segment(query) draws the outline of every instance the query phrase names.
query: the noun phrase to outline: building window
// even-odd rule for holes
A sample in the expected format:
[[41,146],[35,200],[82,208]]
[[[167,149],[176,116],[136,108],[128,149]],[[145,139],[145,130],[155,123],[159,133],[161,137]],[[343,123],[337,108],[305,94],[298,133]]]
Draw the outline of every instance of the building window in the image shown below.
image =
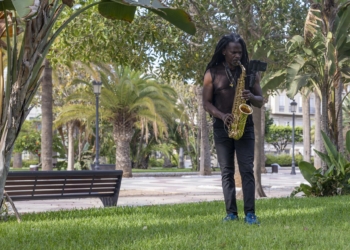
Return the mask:
[[284,95],[280,95],[279,98],[279,112],[284,112],[285,110],[285,97]]
[[314,116],[315,112],[315,107],[310,107],[310,114],[313,114]]

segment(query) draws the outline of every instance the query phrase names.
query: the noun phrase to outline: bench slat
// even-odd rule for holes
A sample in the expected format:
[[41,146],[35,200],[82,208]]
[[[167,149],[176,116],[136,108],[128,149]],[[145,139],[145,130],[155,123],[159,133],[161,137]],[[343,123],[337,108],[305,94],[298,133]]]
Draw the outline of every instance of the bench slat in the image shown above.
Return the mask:
[[6,191],[10,196],[12,199],[12,196],[23,195],[34,196],[46,194],[48,195],[50,194],[54,195],[61,194],[87,194],[91,192],[92,194],[93,192],[100,193],[104,193],[108,192],[109,193],[113,193],[115,189],[111,188],[102,188],[100,189],[70,189],[66,190],[66,188],[62,193],[62,189],[44,190],[36,190],[35,189],[34,194],[32,190],[26,191],[10,191],[8,192]]
[[[65,180],[67,181],[61,180],[37,180],[37,182],[32,180],[28,181],[10,181],[6,180],[6,186],[11,186],[30,185],[38,184],[42,185],[46,185],[65,184],[63,183],[70,184],[74,183],[81,184],[91,184],[92,180]],[[116,178],[114,179],[106,179],[102,180],[98,179],[99,180],[93,180],[93,183],[99,184],[100,183],[115,183],[120,180]]]
[[[40,176],[39,179],[46,180],[51,180],[49,179],[56,180],[60,180],[64,179],[69,180],[83,180],[102,179],[116,179],[119,177],[117,176]],[[12,180],[16,181],[23,180],[28,180],[28,181],[32,180],[36,180],[38,178],[35,176],[8,176],[7,180],[12,181]]]
[[[66,186],[60,185],[37,185],[35,186],[35,190],[46,189],[63,189],[63,187],[66,189],[74,188],[78,189],[79,188],[89,188],[90,190],[91,186],[91,184],[81,185],[73,185],[69,184],[71,185],[64,185]],[[6,187],[6,191],[9,192],[9,191],[22,190],[33,190],[34,186],[32,185],[28,185],[24,186],[12,186]],[[101,184],[95,185],[95,183],[92,187],[95,188],[114,188],[116,187],[116,183],[111,183],[109,184]]]
[[94,194],[71,194],[62,196],[58,195],[52,196],[54,195],[49,195],[31,196],[15,196],[12,198],[10,198],[14,201],[18,201],[35,200],[47,200],[62,199],[83,198],[92,198],[107,197],[111,197],[111,194],[107,193],[98,193]]

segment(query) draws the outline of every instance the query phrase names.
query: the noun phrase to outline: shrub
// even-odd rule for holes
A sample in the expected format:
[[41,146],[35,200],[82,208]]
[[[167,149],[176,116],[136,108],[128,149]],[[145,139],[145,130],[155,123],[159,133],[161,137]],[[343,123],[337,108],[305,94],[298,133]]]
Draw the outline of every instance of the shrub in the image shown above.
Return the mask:
[[177,154],[173,154],[171,158],[171,162],[173,166],[177,167],[179,163],[179,155]]
[[22,163],[23,168],[29,168],[30,165],[37,165],[39,164],[38,160],[23,160]]
[[327,166],[327,170],[317,169],[310,163],[303,161],[300,164],[299,168],[304,178],[308,181],[310,185],[306,184],[302,184],[293,191],[291,197],[302,191],[307,196],[330,196],[344,194],[350,194],[350,163],[348,159],[350,152],[350,131],[347,132],[346,137],[346,148],[347,152],[344,154],[338,151],[335,145],[331,141],[325,133],[321,131],[323,140],[327,153],[323,153],[316,150],[315,151],[321,159]]
[[57,161],[56,165],[56,169],[60,171],[61,170],[67,170],[68,164],[68,162],[66,161]]
[[148,166],[150,168],[162,168],[164,163],[164,160],[162,159],[158,159],[154,157],[152,157],[149,159]]
[[[276,163],[280,165],[281,166],[291,166],[292,164],[292,156],[288,154],[284,154],[278,155],[267,154],[266,157],[265,165],[267,166],[271,166],[271,164]],[[303,157],[301,154],[297,154],[296,156],[295,154],[295,164],[297,167],[302,160],[303,162]],[[311,161],[313,162],[313,157]]]

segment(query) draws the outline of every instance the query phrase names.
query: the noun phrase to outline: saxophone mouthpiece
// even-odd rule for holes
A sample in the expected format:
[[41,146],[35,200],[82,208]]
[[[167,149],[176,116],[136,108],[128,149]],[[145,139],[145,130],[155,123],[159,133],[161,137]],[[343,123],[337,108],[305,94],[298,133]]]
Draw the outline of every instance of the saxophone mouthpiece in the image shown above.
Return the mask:
[[235,66],[241,66],[241,62],[239,60],[235,60],[231,63]]

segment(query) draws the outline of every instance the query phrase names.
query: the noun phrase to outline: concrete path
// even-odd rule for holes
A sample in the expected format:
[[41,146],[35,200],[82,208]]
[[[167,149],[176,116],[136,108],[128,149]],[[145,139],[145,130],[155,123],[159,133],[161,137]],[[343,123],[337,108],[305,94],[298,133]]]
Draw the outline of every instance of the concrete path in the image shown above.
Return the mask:
[[[121,189],[119,197],[118,206],[136,206],[185,203],[219,200],[223,200],[221,181],[221,177],[219,172],[213,172],[212,176],[201,176],[193,173],[181,174],[177,173],[176,175],[169,177],[163,176],[159,174],[152,177],[142,174],[136,175],[132,178],[125,178],[122,180]],[[84,199],[29,201],[19,201],[14,203],[20,213],[54,211],[65,209],[81,209],[95,207],[102,207],[101,201],[96,198],[88,198]],[[277,173],[273,173],[262,174],[262,182],[263,188],[268,198],[277,197],[285,197],[289,196],[293,189],[301,183],[307,183],[297,169],[296,175],[290,175],[290,169],[282,169]]]

